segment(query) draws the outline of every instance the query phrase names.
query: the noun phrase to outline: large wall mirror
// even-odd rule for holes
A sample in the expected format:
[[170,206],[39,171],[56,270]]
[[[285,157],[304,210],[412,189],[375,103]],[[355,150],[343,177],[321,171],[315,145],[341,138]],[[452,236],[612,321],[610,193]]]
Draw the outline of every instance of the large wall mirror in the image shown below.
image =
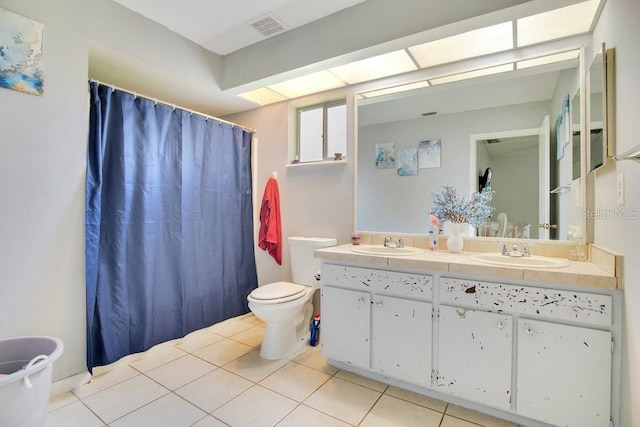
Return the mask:
[[[566,239],[566,226],[571,225],[581,226],[578,212],[582,198],[575,194],[582,187],[571,183],[574,178],[579,179],[581,143],[579,114],[569,115],[566,110],[580,106],[580,55],[571,60],[379,96],[375,92],[359,94],[357,102],[357,152],[356,229],[361,231],[425,233],[429,230],[428,215],[432,205],[430,191],[440,191],[443,184],[451,184],[466,195],[478,189],[489,168],[491,174],[495,211],[492,221],[496,221],[498,214],[505,213],[511,228],[505,237],[522,237],[525,225],[530,225],[528,232],[530,238]],[[547,212],[546,226],[539,230],[541,208]],[[558,117],[563,118],[562,137],[558,136]],[[483,235],[496,236],[488,226]]]

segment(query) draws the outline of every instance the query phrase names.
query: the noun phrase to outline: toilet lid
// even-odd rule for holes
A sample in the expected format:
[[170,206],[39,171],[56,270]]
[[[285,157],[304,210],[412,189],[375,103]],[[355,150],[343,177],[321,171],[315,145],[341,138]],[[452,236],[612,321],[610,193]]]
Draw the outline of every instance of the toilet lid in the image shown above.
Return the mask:
[[267,285],[261,286],[252,291],[250,295],[249,294],[250,299],[266,303],[271,302],[283,302],[293,300],[301,297],[306,294],[307,288],[304,286],[288,282],[276,282]]

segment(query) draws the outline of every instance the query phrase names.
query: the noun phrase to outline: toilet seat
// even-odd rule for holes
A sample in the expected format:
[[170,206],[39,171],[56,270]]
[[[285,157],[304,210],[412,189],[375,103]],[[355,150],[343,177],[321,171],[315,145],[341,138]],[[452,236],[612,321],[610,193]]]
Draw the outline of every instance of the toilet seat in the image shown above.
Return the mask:
[[308,288],[302,285],[286,282],[276,282],[262,286],[261,286],[253,290],[248,297],[248,300],[251,301],[263,304],[276,304],[296,300],[306,295]]

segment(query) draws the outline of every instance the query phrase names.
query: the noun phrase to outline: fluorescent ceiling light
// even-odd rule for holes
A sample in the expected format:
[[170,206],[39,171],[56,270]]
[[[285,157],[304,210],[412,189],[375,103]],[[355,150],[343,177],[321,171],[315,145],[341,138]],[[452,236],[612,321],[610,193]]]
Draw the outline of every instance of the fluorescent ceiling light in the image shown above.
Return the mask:
[[355,84],[357,83],[417,70],[418,68],[409,56],[404,50],[401,50],[373,57],[332,68],[329,70],[347,84]]
[[571,51],[563,52],[561,53],[543,56],[527,60],[520,61],[516,62],[516,69],[522,69],[554,63],[573,60],[578,58],[579,54],[579,50],[573,50]]
[[582,33],[586,33],[590,31],[592,22],[601,0],[591,0],[585,2],[523,18],[517,20],[517,45],[520,47],[542,42],[561,38]]
[[243,93],[238,95],[239,96],[260,105],[266,105],[282,101],[288,99],[282,95],[267,88],[260,88],[255,90]]
[[396,93],[417,89],[426,87],[430,86],[428,81],[421,81],[418,82],[402,85],[387,88],[365,92],[361,93],[360,96],[365,99]]
[[421,68],[424,68],[506,50],[513,49],[513,26],[512,22],[504,23],[479,29],[412,47],[409,50]]
[[458,81],[463,80],[505,72],[513,71],[513,64],[509,63],[509,64],[475,70],[471,71],[438,78],[430,79],[429,82],[434,85]]
[[[581,3],[508,22],[474,30],[442,39],[362,60],[303,76],[240,95],[245,98],[262,105],[364,82],[439,65],[510,50],[519,47],[589,32],[599,8],[601,0],[589,0]],[[429,80],[429,84],[439,84],[514,70],[513,64],[506,64]],[[579,54],[577,50],[516,62],[516,70],[557,62],[575,60]],[[407,84],[360,94],[363,99],[428,86],[426,82]],[[514,27],[518,37],[514,41]]]
[[320,71],[282,82],[277,84],[269,85],[268,88],[275,91],[288,98],[294,98],[314,93],[321,92],[346,85],[340,80],[328,71]]

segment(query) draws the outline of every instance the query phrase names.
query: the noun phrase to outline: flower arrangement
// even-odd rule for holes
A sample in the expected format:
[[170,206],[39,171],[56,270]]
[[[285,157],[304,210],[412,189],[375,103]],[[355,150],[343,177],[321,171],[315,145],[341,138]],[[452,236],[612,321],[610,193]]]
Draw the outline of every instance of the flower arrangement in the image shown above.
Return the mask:
[[494,192],[486,188],[479,192],[474,192],[469,200],[466,200],[464,196],[460,195],[453,186],[448,184],[442,186],[442,191],[439,193],[432,191],[431,196],[433,200],[433,207],[430,213],[442,221],[449,221],[455,223],[468,223],[475,227],[479,227],[483,225],[488,217],[492,214],[494,208],[490,205]]

